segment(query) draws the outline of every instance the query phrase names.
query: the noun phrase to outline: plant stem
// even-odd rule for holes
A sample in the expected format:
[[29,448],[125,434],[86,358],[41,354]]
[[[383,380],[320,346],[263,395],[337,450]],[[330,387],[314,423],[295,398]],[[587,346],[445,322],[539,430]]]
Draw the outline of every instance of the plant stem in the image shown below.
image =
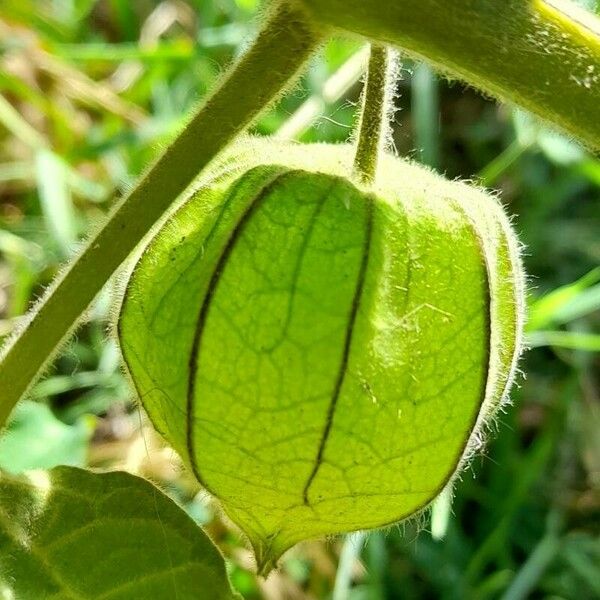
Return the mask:
[[389,135],[389,123],[392,110],[392,104],[394,69],[390,51],[383,46],[372,45],[362,98],[362,104],[360,120],[358,127],[358,139],[354,167],[355,175],[366,184],[374,181],[380,154],[385,148]]
[[437,0],[399,0],[384,2],[380,0],[300,0],[313,11],[314,18],[378,42],[398,46],[418,59],[425,58],[446,74],[462,79],[496,97],[514,102],[575,136],[595,150],[600,150],[600,21],[593,14],[582,12],[577,20],[546,0],[457,0],[448,3]]
[[173,201],[182,193],[203,167],[284,90],[323,38],[324,32],[307,23],[304,12],[291,3],[282,2],[276,4],[253,45],[241,58],[177,138],[140,181],[135,189],[117,204],[106,224],[87,244],[81,253],[57,280],[2,351],[0,367],[0,428],[4,425],[11,410],[41,373],[73,328],[76,321],[115,271],[137,246]]
[[411,108],[416,147],[422,163],[434,168],[438,168],[440,161],[440,126],[439,103],[439,94],[436,73],[425,63],[420,63],[416,66],[412,79],[411,102]]
[[538,582],[544,573],[549,567],[561,549],[561,530],[563,526],[564,516],[556,507],[548,515],[545,535],[530,554],[517,573],[511,584],[501,597],[501,600],[526,600],[535,589]]
[[359,531],[351,534],[346,535],[341,552],[337,571],[335,581],[332,600],[346,600],[349,596],[355,564],[360,557],[366,537],[364,532]]
[[516,139],[482,169],[476,176],[481,186],[489,187],[495,184],[499,177],[503,174],[514,164],[518,161],[525,152],[533,146],[533,142],[523,143],[518,139]]

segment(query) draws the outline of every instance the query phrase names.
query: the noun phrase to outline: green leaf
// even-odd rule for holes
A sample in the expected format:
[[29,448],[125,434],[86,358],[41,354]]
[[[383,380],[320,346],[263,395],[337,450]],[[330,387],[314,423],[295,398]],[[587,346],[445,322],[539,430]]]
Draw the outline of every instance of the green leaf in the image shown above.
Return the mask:
[[522,323],[522,279],[516,244],[502,210],[492,197],[463,184],[449,182],[425,169],[387,156],[381,164],[381,182],[367,190],[342,177],[351,171],[353,148],[318,145],[307,147],[253,141],[240,156],[229,159],[214,182],[203,185],[152,240],[135,269],[124,298],[119,326],[122,351],[142,402],[157,428],[186,460],[203,486],[220,499],[227,514],[245,531],[256,552],[259,569],[266,573],[283,551],[302,539],[393,524],[423,509],[444,489],[479,442],[483,423],[506,398],[520,346]]
[[600,308],[600,268],[595,268],[573,283],[555,289],[532,303],[528,316],[527,329],[533,331],[544,328],[551,324],[560,323],[565,323],[585,315]]
[[53,153],[42,148],[36,154],[36,174],[41,206],[49,230],[65,255],[68,255],[70,248],[76,240],[76,229],[74,209],[71,198],[67,177],[67,171],[61,160]]
[[600,334],[585,333],[573,331],[533,331],[527,335],[527,342],[530,347],[552,346],[556,347],[593,352],[600,352]]
[[29,478],[14,478],[0,474],[0,597],[22,599],[86,600],[189,599],[225,600],[233,597],[227,580],[223,559],[207,537],[181,509],[148,482],[125,473],[95,474],[71,467],[60,467],[48,472],[32,472]]
[[592,287],[581,291],[562,307],[554,312],[552,320],[553,323],[567,323],[600,310],[600,284],[597,284]]
[[85,466],[88,442],[93,430],[93,419],[83,418],[72,426],[63,423],[57,419],[46,405],[24,400],[18,406],[14,413],[7,429],[0,437],[0,468],[14,474],[34,469],[47,469],[60,465]]

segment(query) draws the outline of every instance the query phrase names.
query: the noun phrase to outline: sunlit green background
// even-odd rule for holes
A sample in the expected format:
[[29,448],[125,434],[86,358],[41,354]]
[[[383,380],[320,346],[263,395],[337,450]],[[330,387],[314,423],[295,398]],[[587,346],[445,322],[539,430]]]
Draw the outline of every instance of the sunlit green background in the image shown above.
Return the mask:
[[[121,374],[118,351],[108,332],[117,283],[108,285],[55,367],[15,413],[8,433],[0,439],[0,467],[15,472],[61,464],[124,469],[149,477],[178,500],[209,532],[228,559],[233,584],[247,599],[504,599],[537,598],[582,600],[600,598],[600,160],[562,136],[547,130],[527,114],[486,99],[460,83],[437,79],[427,67],[404,59],[398,85],[394,143],[397,153],[431,165],[450,178],[472,178],[500,191],[523,242],[530,290],[529,351],[524,358],[513,407],[497,417],[493,440],[461,478],[452,505],[444,498],[434,507],[433,518],[362,537],[307,543],[290,552],[278,573],[265,582],[253,576],[250,555],[237,533],[221,520],[215,506],[182,470],[177,458],[152,431]],[[255,29],[256,0],[0,0],[0,336],[7,336],[88,232],[100,223],[116,198],[129,188],[145,166],[175,135],[192,106],[204,97],[229,62],[244,48]],[[360,90],[360,41],[333,40],[314,61],[301,83],[257,124],[258,132],[310,140],[344,141],[350,134]],[[600,2],[581,2],[591,10],[600,9]]]

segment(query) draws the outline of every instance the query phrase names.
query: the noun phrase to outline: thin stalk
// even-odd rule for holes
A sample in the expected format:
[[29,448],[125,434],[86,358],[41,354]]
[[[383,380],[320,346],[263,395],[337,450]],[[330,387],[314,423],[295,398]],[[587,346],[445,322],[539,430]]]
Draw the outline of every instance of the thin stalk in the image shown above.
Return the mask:
[[562,527],[563,515],[555,509],[548,516],[548,522],[545,535],[535,548],[518,572],[510,586],[501,597],[501,600],[524,600],[530,597],[540,579],[552,563],[561,549],[562,542],[560,534]]
[[425,63],[419,63],[415,69],[412,80],[411,110],[415,137],[415,142],[422,163],[434,168],[438,168],[440,161],[440,128],[438,83],[436,73]]
[[516,139],[481,170],[477,176],[480,184],[484,186],[491,186],[496,183],[499,177],[509,169],[514,164],[518,161],[525,152],[533,146],[533,141],[524,144],[518,139]]
[[368,589],[366,599],[364,600],[384,600],[387,596],[385,588],[385,576],[388,566],[388,551],[384,532],[380,531],[374,531],[369,534],[368,541],[365,546],[365,565],[368,573],[367,580]]
[[354,567],[357,560],[359,560],[366,536],[364,532],[359,531],[346,536],[341,552],[333,590],[332,600],[347,600],[351,587]]
[[362,99],[362,104],[360,120],[358,128],[358,139],[354,165],[355,175],[366,184],[375,181],[377,166],[380,154],[384,151],[390,135],[390,119],[392,111],[393,87],[395,72],[391,51],[384,46],[372,45]]
[[434,501],[432,505],[431,516],[431,535],[434,540],[443,540],[446,535],[452,510],[452,488],[445,488]]
[[283,2],[276,4],[255,42],[230,71],[217,89],[198,111],[183,131],[140,181],[134,190],[118,203],[104,227],[89,241],[77,259],[72,262],[28,317],[25,324],[7,343],[0,354],[0,429],[4,424],[13,407],[42,372],[73,328],[74,324],[116,270],[131,253],[169,206],[212,159],[243,130],[285,89],[323,38],[324,33],[307,23],[304,12],[293,3]]

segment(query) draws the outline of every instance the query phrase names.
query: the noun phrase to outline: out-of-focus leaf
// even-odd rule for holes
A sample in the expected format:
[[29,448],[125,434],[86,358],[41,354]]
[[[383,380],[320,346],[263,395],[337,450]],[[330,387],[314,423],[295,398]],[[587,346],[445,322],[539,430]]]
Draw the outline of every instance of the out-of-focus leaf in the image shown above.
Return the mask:
[[14,162],[10,163],[0,164],[0,183],[13,181],[16,180],[27,180],[32,178],[33,170],[28,162]]
[[8,231],[0,229],[0,252],[6,255],[10,255],[26,259],[33,262],[36,261],[41,261],[43,258],[43,251],[41,247],[35,243],[27,240]]
[[582,350],[594,352],[600,352],[600,334],[594,334],[582,333],[571,331],[532,331],[527,336],[527,342],[530,347],[553,346],[577,350]]
[[126,60],[157,61],[172,61],[181,60],[188,61],[196,54],[197,49],[190,40],[178,40],[171,42],[163,42],[149,47],[134,43],[109,44],[103,43],[76,44],[62,45],[56,47],[57,54],[68,60],[116,62]]
[[530,307],[527,328],[530,332],[544,328],[553,323],[564,323],[600,308],[600,287],[596,285],[600,280],[600,268],[595,268],[575,282],[556,289],[539,299],[534,301]]
[[561,540],[559,533],[562,523],[562,516],[556,512],[552,512],[548,517],[548,522],[546,534],[538,544],[525,562],[521,567],[505,593],[501,596],[501,600],[526,600],[535,588],[538,582],[548,568],[555,559],[561,548]]
[[67,171],[62,161],[51,152],[43,149],[36,153],[36,177],[40,201],[48,229],[62,250],[64,255],[68,255],[71,248],[77,237],[76,232],[75,216],[68,182]]
[[82,372],[71,375],[64,375],[51,377],[42,381],[36,385],[32,391],[31,396],[36,399],[39,399],[77,389],[98,386],[107,386],[115,383],[115,377],[114,373],[105,373],[98,371],[92,371],[90,372]]
[[600,597],[600,579],[598,576],[598,566],[600,563],[600,538],[592,538],[583,533],[576,533],[566,537],[565,544],[564,559],[572,569],[575,576],[571,586],[572,589],[581,587],[581,582],[588,587],[593,597]]
[[569,302],[560,309],[555,312],[553,320],[556,323],[566,323],[594,312],[600,310],[600,283],[588,289],[583,291],[577,295]]
[[421,162],[435,168],[439,166],[440,153],[439,142],[440,137],[439,132],[440,125],[439,106],[439,97],[437,76],[427,64],[421,63],[416,66],[412,80],[412,120],[415,133],[415,142],[419,156]]
[[586,153],[582,147],[565,136],[550,130],[541,129],[537,137],[537,142],[539,147],[550,160],[556,164],[565,165],[573,164],[581,161],[586,157]]
[[85,466],[88,444],[93,430],[93,419],[84,417],[73,425],[66,425],[57,419],[46,405],[24,400],[16,409],[7,429],[0,437],[0,468],[10,473],[16,474],[33,469],[47,469],[60,465]]
[[2,95],[0,95],[0,123],[10,131],[17,139],[38,150],[45,148],[47,144],[43,136],[36,131]]

